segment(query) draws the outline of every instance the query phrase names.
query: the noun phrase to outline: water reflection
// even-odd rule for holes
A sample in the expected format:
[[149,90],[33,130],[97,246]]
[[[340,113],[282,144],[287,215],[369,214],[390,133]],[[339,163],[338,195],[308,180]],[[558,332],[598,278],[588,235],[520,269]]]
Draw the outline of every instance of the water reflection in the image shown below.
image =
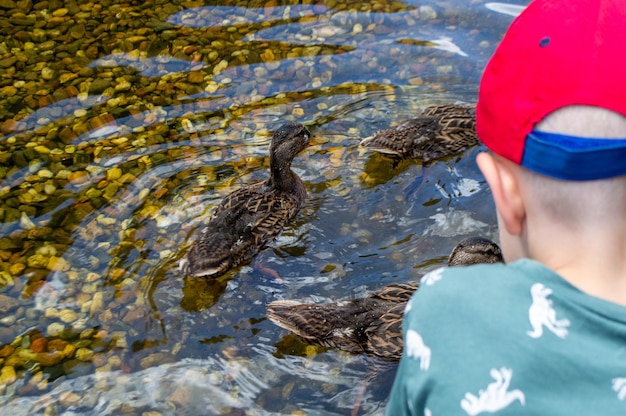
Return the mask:
[[[166,414],[266,414],[304,411],[310,414],[346,414],[358,406],[362,414],[382,414],[394,370],[369,371],[378,364],[371,358],[309,348],[292,340],[265,319],[265,306],[270,300],[295,298],[321,301],[356,296],[394,281],[411,280],[443,262],[457,238],[471,233],[494,237],[495,219],[488,191],[473,161],[477,148],[432,165],[426,183],[416,195],[409,191],[422,170],[421,161],[391,162],[358,149],[358,139],[414,115],[416,111],[432,103],[473,102],[482,66],[511,19],[490,4],[459,2],[413,4],[380,2],[263,7],[227,6],[188,8],[176,2],[91,6],[52,1],[7,11],[11,35],[0,40],[2,74],[0,162],[0,403],[7,413],[139,414],[153,410]],[[297,158],[292,167],[304,181],[310,197],[293,224],[251,263],[217,280],[182,279],[175,267],[195,230],[224,195],[243,185],[266,178],[268,141],[274,128],[292,119],[308,125],[318,145]],[[278,271],[280,280],[262,272],[264,266]]]
[[[270,346],[257,346],[253,359],[228,359],[224,357],[209,357],[202,359],[184,359],[177,362],[158,365],[139,371],[132,376],[119,372],[106,372],[95,375],[86,375],[65,381],[41,397],[24,397],[2,405],[5,411],[21,415],[26,408],[32,414],[43,412],[53,403],[72,404],[74,411],[80,413],[87,410],[92,414],[115,415],[121,412],[134,412],[157,411],[163,414],[175,414],[177,408],[184,408],[184,414],[198,414],[209,415],[249,413],[264,414],[268,412],[294,411],[312,398],[307,395],[312,393],[321,404],[305,404],[302,410],[310,414],[324,414],[324,408],[321,402],[330,402],[338,408],[350,411],[355,405],[362,390],[362,374],[349,368],[340,372],[329,363],[311,361],[305,358],[289,356],[279,359],[272,357]],[[275,403],[286,398],[292,403],[286,410],[276,407]],[[361,408],[367,412],[378,409],[365,401]],[[278,390],[273,387],[278,379],[287,387]],[[264,400],[258,401],[259,395],[265,395]],[[349,359],[347,364],[361,358]]]
[[196,71],[208,66],[200,62],[194,62],[161,55],[153,57],[141,57],[128,53],[117,53],[92,61],[88,66],[93,68],[104,67],[115,67],[128,66],[133,68],[145,77],[161,77],[185,72]]
[[169,17],[167,21],[172,24],[199,28],[222,27],[244,26],[248,27],[261,22],[265,25],[278,23],[287,20],[322,14],[324,14],[330,11],[324,4],[314,5],[294,4],[294,5],[267,7],[210,6],[211,7],[200,7],[190,8],[174,14]]

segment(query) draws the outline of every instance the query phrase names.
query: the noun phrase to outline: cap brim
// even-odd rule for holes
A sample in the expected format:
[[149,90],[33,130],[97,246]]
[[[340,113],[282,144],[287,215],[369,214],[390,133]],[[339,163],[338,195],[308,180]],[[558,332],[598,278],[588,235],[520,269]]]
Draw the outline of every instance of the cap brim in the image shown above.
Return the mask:
[[604,179],[618,176],[626,175],[626,139],[608,139],[588,138],[552,133],[534,129],[527,137],[521,165],[532,171],[558,179],[577,181]]

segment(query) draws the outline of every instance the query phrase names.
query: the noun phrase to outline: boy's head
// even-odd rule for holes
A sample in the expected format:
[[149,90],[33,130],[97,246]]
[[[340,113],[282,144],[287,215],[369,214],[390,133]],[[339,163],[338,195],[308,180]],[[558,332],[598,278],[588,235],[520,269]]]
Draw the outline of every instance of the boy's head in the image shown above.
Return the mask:
[[485,70],[481,81],[477,109],[477,130],[479,138],[494,153],[530,170],[549,177],[571,181],[586,181],[626,175],[626,130],[597,134],[600,123],[580,109],[569,115],[574,123],[580,114],[593,125],[580,128],[547,129],[541,123],[551,113],[568,106],[589,106],[602,108],[626,116],[626,6],[621,0],[534,0],[512,24]]
[[522,257],[535,258],[549,265],[555,248],[560,248],[564,242],[581,242],[580,236],[595,235],[592,240],[608,233],[626,229],[626,220],[621,219],[626,208],[626,25],[626,8],[621,0],[534,0],[512,24],[487,66],[481,81],[477,106],[477,131],[480,139],[493,154],[481,153],[476,160],[490,186],[497,208],[502,248],[507,262]]

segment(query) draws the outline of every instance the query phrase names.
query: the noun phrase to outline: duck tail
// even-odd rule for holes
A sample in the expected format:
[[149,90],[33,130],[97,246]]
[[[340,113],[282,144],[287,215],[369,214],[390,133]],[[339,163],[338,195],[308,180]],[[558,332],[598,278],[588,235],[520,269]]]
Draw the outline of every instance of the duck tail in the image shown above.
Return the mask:
[[335,304],[308,304],[290,300],[279,300],[268,303],[267,314],[268,319],[278,326],[288,330],[309,343],[326,347],[337,347],[337,328],[336,315],[338,312]]
[[267,307],[267,315],[268,319],[278,326],[293,332],[297,335],[303,337],[308,338],[308,333],[314,331],[312,322],[316,322],[319,317],[319,311],[316,311],[318,305],[310,304],[305,304],[297,301],[289,300],[279,300],[270,302]]

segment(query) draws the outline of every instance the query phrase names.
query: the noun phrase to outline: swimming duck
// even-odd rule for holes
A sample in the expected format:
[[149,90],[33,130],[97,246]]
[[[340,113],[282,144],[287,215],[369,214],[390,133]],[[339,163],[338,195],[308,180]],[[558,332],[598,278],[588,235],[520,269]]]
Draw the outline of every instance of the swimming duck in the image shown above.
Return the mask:
[[298,123],[287,123],[276,130],[273,135],[269,149],[270,175],[267,180],[241,188],[227,195],[217,207],[208,223],[203,227],[197,240],[180,263],[179,268],[182,273],[191,276],[217,276],[242,263],[251,259],[269,243],[275,239],[284,227],[299,211],[306,198],[306,190],[302,181],[291,169],[291,164],[296,155],[308,146],[311,134],[306,127]]
[[463,105],[447,104],[427,107],[416,117],[402,123],[396,127],[379,131],[361,141],[361,146],[373,150],[393,159],[397,164],[398,160],[420,158],[427,164],[431,160],[453,154],[464,148],[477,144],[478,140],[475,128],[475,105]]
[[[367,297],[322,304],[310,304],[289,300],[279,300],[268,303],[268,317],[273,323],[294,333],[306,342],[317,345],[334,348],[356,353],[368,353],[392,361],[398,361],[402,354],[402,321],[405,305],[419,287],[419,283],[396,283],[384,287],[373,292]],[[503,262],[502,253],[498,245],[490,240],[479,237],[471,237],[463,240],[454,247],[448,259],[448,266],[472,265],[470,264]]]

